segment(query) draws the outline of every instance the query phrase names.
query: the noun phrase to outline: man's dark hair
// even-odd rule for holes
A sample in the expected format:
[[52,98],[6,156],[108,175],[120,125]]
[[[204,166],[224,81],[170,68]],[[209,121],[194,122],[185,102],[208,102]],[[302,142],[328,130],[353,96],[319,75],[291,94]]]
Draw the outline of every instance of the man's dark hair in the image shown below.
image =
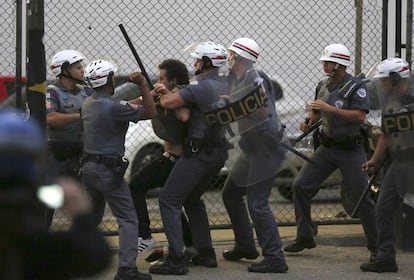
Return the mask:
[[160,70],[162,69],[166,70],[166,74],[169,81],[175,78],[176,80],[177,85],[185,85],[189,84],[189,80],[188,75],[189,75],[188,70],[184,63],[178,60],[174,59],[166,59],[160,63],[158,67]]

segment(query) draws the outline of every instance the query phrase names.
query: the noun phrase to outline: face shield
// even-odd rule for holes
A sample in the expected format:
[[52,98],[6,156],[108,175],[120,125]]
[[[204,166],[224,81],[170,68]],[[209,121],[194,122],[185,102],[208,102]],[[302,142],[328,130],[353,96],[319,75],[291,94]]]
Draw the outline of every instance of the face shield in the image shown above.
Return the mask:
[[398,191],[401,197],[404,197],[406,204],[410,204],[406,196],[414,197],[414,175],[412,170],[414,155],[414,91],[413,76],[412,73],[410,77],[399,80],[392,85],[392,80],[389,76],[387,82],[381,81],[384,78],[374,79],[376,86],[378,98],[381,110],[381,123],[382,131],[388,139],[388,152],[392,162],[391,167],[396,175],[394,176]]
[[246,187],[271,178],[275,176],[282,168],[286,166],[288,157],[287,150],[283,145],[290,146],[289,142],[285,134],[275,109],[274,97],[271,96],[271,92],[268,84],[255,69],[249,69],[241,80],[229,77],[230,92],[228,96],[222,96],[216,105],[216,109],[205,114],[205,116],[210,125],[219,125],[225,127],[226,135],[227,140],[232,144],[233,149],[229,151],[228,166],[232,166],[229,176],[237,185]]

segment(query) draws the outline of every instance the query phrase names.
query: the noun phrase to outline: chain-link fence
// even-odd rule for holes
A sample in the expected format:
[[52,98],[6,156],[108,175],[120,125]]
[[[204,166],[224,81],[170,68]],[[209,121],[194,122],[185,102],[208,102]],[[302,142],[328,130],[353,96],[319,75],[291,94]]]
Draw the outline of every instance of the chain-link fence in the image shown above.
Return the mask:
[[[357,1],[352,0],[266,1],[214,1],[202,0],[152,1],[148,0],[114,1],[50,0],[45,2],[45,33],[44,40],[46,56],[49,60],[55,52],[68,48],[79,50],[89,59],[108,57],[117,62],[121,76],[137,70],[138,66],[118,26],[120,22],[124,25],[149,75],[154,78],[158,76],[157,65],[166,58],[180,59],[192,70],[193,59],[182,50],[192,42],[210,40],[227,46],[237,37],[250,37],[256,40],[262,49],[256,67],[263,70],[282,86],[285,96],[276,104],[289,136],[295,137],[299,134],[298,124],[306,116],[304,107],[313,97],[316,84],[323,76],[319,58],[323,48],[330,43],[343,43],[351,50],[353,62],[348,71],[352,73],[357,69],[366,72],[376,62],[381,60],[382,42],[382,1],[375,0]],[[343,212],[341,203],[340,174],[333,174],[325,185],[335,187],[329,188],[322,187],[314,197],[313,218],[321,222],[338,222],[351,220]],[[2,30],[1,76],[13,76],[15,72],[16,7],[14,1],[8,0],[0,8]],[[144,162],[162,150],[162,141],[154,137],[151,127],[145,122],[130,128],[128,135],[127,151],[131,162]],[[290,184],[301,163],[295,163],[292,168],[283,170],[277,180],[270,202],[277,220],[282,223],[291,223],[295,222],[291,200]],[[216,227],[229,226],[229,221],[219,194],[226,172],[212,184],[212,190],[204,196],[208,210],[211,225]],[[154,229],[162,229],[162,224],[159,215],[156,192],[153,197],[148,199],[149,211]],[[102,226],[108,231],[117,230],[115,221],[109,211]],[[55,220],[55,226],[59,227],[66,222],[58,216]],[[54,79],[49,72],[48,80]]]

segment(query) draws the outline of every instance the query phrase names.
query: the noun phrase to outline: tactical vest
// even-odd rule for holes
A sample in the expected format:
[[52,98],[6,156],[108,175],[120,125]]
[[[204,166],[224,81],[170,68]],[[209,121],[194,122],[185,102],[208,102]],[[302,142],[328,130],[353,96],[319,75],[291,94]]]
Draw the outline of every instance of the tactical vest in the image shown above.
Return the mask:
[[[80,113],[83,102],[88,96],[84,88],[80,85],[76,85],[76,94],[72,94],[68,93],[59,87],[55,85],[50,85],[47,87],[48,91],[52,90],[56,92],[58,97],[57,112],[67,114],[76,113]],[[57,127],[47,127],[48,141],[53,142],[82,142],[82,135],[81,120]],[[50,92],[47,92],[46,97],[48,100],[50,97]]]
[[[335,106],[330,102],[329,98],[336,95],[344,102],[341,109],[351,109],[351,102],[353,94],[363,85],[366,81],[357,77],[352,77],[343,84],[339,86],[331,92],[329,90],[329,79],[324,79],[321,83],[319,89],[316,94],[315,99],[319,99],[329,104]],[[335,128],[337,127],[337,123],[338,119],[334,117],[330,117],[326,114],[321,114],[322,126],[322,130],[325,135],[332,137],[336,137]],[[361,126],[355,123],[355,124],[349,123],[349,131],[346,132],[346,134],[359,134]]]
[[391,155],[396,159],[400,159],[402,157],[414,158],[414,97],[408,94],[402,97],[391,96],[384,105],[382,112],[382,129],[391,139],[389,147]]

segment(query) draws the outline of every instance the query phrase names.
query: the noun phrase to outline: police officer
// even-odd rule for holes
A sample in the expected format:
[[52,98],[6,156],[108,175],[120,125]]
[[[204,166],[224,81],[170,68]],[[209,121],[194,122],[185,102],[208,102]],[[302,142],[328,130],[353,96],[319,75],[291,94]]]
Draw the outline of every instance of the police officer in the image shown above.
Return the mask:
[[[85,58],[81,53],[75,50],[61,50],[52,57],[50,67],[51,71],[58,79],[56,83],[48,86],[46,96],[46,114],[48,142],[50,153],[47,171],[47,181],[51,184],[56,176],[63,175],[69,176],[78,180],[79,162],[82,153],[83,145],[82,143],[83,139],[81,125],[80,112],[83,101],[92,94],[93,90],[83,86],[84,82],[84,68],[83,61]],[[49,227],[53,217],[54,210],[49,210],[47,217],[47,223]]]
[[[257,110],[239,121],[236,129],[241,130],[239,144],[241,152],[233,165],[225,183],[223,191],[223,200],[227,211],[230,217],[235,237],[235,245],[233,249],[224,251],[223,256],[226,260],[235,261],[242,259],[256,259],[258,255],[248,213],[249,212],[253,222],[256,233],[264,258],[260,263],[253,263],[248,266],[249,272],[267,273],[265,272],[280,273],[287,272],[288,268],[282,249],[282,243],[274,216],[269,206],[268,201],[276,175],[285,157],[285,151],[279,144],[283,137],[283,131],[276,112],[275,103],[275,96],[271,81],[265,74],[254,69],[254,64],[257,60],[260,50],[258,44],[251,38],[238,38],[229,46],[230,54],[229,59],[230,71],[228,78],[230,89],[230,99],[234,98],[234,93],[251,84],[260,83],[267,96],[267,101]],[[243,197],[246,196],[248,212]]]
[[188,127],[188,138],[184,144],[183,155],[175,164],[161,192],[159,200],[162,219],[169,246],[169,252],[164,261],[154,264],[150,269],[150,273],[161,274],[186,274],[188,270],[187,261],[183,251],[184,247],[181,225],[181,209],[183,205],[189,218],[194,244],[200,254],[191,260],[193,264],[208,267],[217,267],[216,255],[212,245],[208,219],[204,203],[200,198],[211,182],[223,166],[227,158],[227,145],[222,128],[209,126],[203,114],[216,106],[220,95],[228,95],[228,87],[224,77],[219,76],[219,67],[226,65],[227,53],[225,48],[213,42],[204,42],[197,45],[195,49],[191,54],[196,60],[194,65],[196,77],[187,87],[173,93],[168,90],[163,84],[159,83],[154,86],[155,93],[160,93],[160,107],[167,109],[175,109],[187,105],[190,109],[190,117]]
[[26,120],[22,117],[22,112],[12,109],[0,110],[0,218],[1,258],[0,279],[70,279],[81,277],[91,276],[103,270],[110,264],[111,252],[103,237],[92,222],[90,199],[85,190],[71,180],[62,178],[58,180],[60,193],[54,201],[54,207],[59,207],[66,217],[72,220],[72,225],[69,231],[49,232],[44,223],[44,202],[53,198],[50,193],[46,196],[42,195],[44,187],[39,187],[46,149],[46,141],[44,133],[38,123],[30,119]]
[[413,173],[414,159],[414,124],[413,120],[414,108],[414,96],[410,84],[410,75],[409,64],[401,58],[390,58],[381,62],[378,66],[375,78],[379,80],[381,91],[379,98],[382,112],[382,130],[374,153],[371,158],[362,165],[363,170],[371,172],[373,168],[380,168],[379,164],[384,156],[387,149],[391,158],[391,162],[382,181],[376,207],[378,238],[378,251],[377,258],[360,266],[361,270],[375,272],[397,272],[396,255],[394,242],[393,223],[394,214],[400,203],[404,201],[404,206],[414,208],[413,200],[414,194],[414,177]]
[[[162,187],[175,164],[182,154],[184,138],[186,137],[189,114],[189,109],[184,107],[174,110],[166,110],[157,106],[158,113],[156,118],[151,119],[155,134],[164,140],[164,153],[147,164],[137,172],[131,175],[131,179],[129,184],[139,222],[139,235],[138,254],[139,254],[155,246],[156,242],[151,233],[150,223],[146,201],[146,193],[151,189],[158,187]],[[188,71],[184,63],[175,59],[166,59],[159,64],[159,82],[165,85],[169,91],[175,92],[189,84]],[[190,229],[187,218],[183,211],[182,216],[182,224],[184,241],[187,252],[194,251],[192,247],[193,244]]]
[[[316,98],[311,103],[310,121],[301,123],[301,130],[305,131],[315,122],[322,118],[322,128],[320,134],[320,140],[321,144],[311,158],[315,164],[306,163],[301,169],[293,184],[294,203],[297,226],[297,234],[295,242],[283,248],[287,252],[297,252],[316,247],[313,235],[311,216],[310,192],[319,186],[334,170],[339,169],[343,176],[343,187],[348,188],[350,194],[357,202],[368,182],[367,174],[360,169],[361,164],[366,161],[366,154],[364,150],[363,139],[360,132],[362,125],[369,110],[369,100],[365,86],[358,78],[354,78],[345,71],[350,64],[350,52],[343,44],[333,44],[327,46],[323,51],[320,60],[323,64],[323,71],[328,78],[319,83],[316,90]],[[376,253],[376,233],[374,201],[367,195],[357,213],[361,220],[367,241],[367,246],[373,258]]]
[[151,279],[151,275],[138,272],[136,266],[138,235],[138,228],[137,219],[129,188],[123,177],[129,162],[123,157],[125,137],[130,121],[135,122],[144,119],[153,118],[156,114],[155,105],[144,78],[140,73],[132,73],[129,78],[133,82],[138,84],[143,100],[143,105],[134,105],[124,101],[117,102],[112,99],[115,85],[114,74],[118,68],[111,62],[106,60],[95,60],[86,66],[86,76],[88,81],[96,91],[93,95],[86,99],[82,107],[82,120],[84,128],[84,150],[82,170],[82,181],[92,195],[97,225],[102,221],[106,201],[117,220],[119,227],[119,240],[120,248],[118,270],[115,280],[130,279]]

